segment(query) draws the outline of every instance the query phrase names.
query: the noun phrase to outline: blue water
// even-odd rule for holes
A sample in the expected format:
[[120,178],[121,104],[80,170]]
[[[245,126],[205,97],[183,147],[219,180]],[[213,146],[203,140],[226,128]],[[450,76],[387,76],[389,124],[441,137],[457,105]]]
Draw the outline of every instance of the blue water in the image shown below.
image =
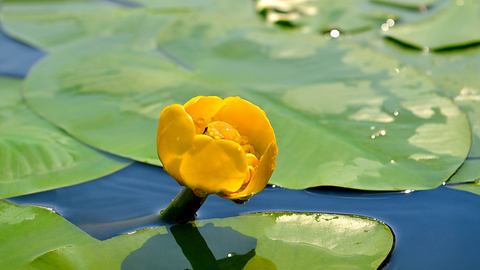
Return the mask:
[[28,45],[14,40],[10,38],[5,34],[1,30],[1,24],[0,26],[0,75],[3,75],[21,78],[25,76],[32,65],[42,57],[43,57],[44,53],[34,49]]
[[[393,229],[396,239],[395,248],[385,269],[478,269],[478,246],[480,239],[480,197],[469,193],[443,187],[433,190],[408,193],[390,192],[364,192],[351,190],[330,188],[320,188],[302,191],[268,187],[265,191],[254,197],[246,205],[238,205],[215,196],[210,196],[198,213],[198,219],[234,216],[239,214],[260,211],[312,211],[353,214],[373,217],[386,223]],[[52,208],[70,221],[97,238],[104,239],[143,227],[160,224],[157,217],[160,210],[167,205],[179,190],[179,186],[160,168],[139,163],[135,163],[121,171],[94,181],[78,185],[10,199],[13,203],[39,205]],[[43,54],[0,33],[0,75],[24,77],[30,68]]]

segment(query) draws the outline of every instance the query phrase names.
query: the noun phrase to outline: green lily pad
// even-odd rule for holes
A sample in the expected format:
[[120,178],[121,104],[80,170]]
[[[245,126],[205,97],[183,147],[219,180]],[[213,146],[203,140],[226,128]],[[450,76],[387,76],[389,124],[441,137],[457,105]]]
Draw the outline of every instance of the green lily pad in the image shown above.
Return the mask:
[[10,35],[29,44],[47,51],[51,51],[63,46],[79,40],[94,37],[123,36],[122,44],[128,43],[132,40],[137,40],[135,46],[150,48],[153,44],[151,39],[176,17],[191,13],[198,13],[207,14],[222,19],[230,23],[244,24],[257,21],[259,25],[261,21],[256,15],[251,1],[220,1],[210,0],[194,1],[190,0],[134,1],[127,0],[123,2],[133,5],[137,2],[141,2],[151,8],[127,7],[114,1],[92,0],[4,0],[0,12],[0,18],[4,30]]
[[260,213],[244,215],[237,217],[199,221],[194,224],[176,225],[167,230],[163,227],[151,228],[120,236],[104,241],[81,245],[75,244],[57,249],[38,258],[29,265],[34,269],[83,269],[87,270],[104,269],[237,269],[293,269],[310,268],[315,264],[327,269],[377,269],[385,259],[393,247],[393,236],[391,231],[385,224],[369,219],[344,215],[297,213]]
[[469,183],[454,185],[448,185],[448,187],[454,189],[461,190],[475,194],[480,196],[480,183],[478,182],[471,182],[473,183]]
[[[144,23],[145,14],[144,10],[125,7],[108,1],[86,0],[32,0],[28,1],[18,0],[5,0],[0,13],[3,29],[12,36],[18,39],[44,50],[49,51],[75,41],[94,36],[108,36],[114,33],[118,35],[131,36],[137,29],[141,29],[147,33],[155,33],[161,26],[166,17],[154,17],[160,20],[148,24]],[[141,37],[141,33],[134,35],[137,39]]]
[[0,269],[8,270],[18,269],[27,265],[37,257],[57,248],[75,243],[76,244],[85,244],[95,242],[96,240],[48,209],[37,207],[19,206],[0,200],[0,255]]
[[85,182],[111,173],[127,166],[131,162],[101,153],[75,140],[51,124],[37,116],[23,104],[20,92],[22,81],[0,77],[0,198],[3,198],[32,193]]
[[480,158],[480,88],[473,88],[465,87],[460,90],[459,95],[455,98],[455,102],[468,114],[472,131],[472,144],[469,155],[464,163],[457,172],[453,175],[449,181],[449,183],[454,183],[469,182],[475,180],[480,180]]
[[[232,24],[240,26],[250,25],[264,26],[264,22],[257,13],[254,1],[246,0],[235,1],[207,0],[194,1],[190,0],[136,0],[118,1],[134,7],[126,7],[113,2],[97,0],[31,0],[27,1],[15,0],[5,0],[0,13],[4,30],[14,37],[44,50],[50,51],[62,46],[81,39],[102,36],[121,35],[125,37],[124,44],[134,39],[143,39],[135,45],[141,47],[148,47],[153,45],[151,38],[168,26],[172,24],[176,17],[187,14],[195,16],[200,15],[221,26]],[[382,5],[375,5],[366,0],[322,1],[313,0],[302,2],[288,2],[289,8],[288,12],[277,10],[274,6],[288,1],[268,2],[259,1],[257,7],[270,21],[272,18],[299,17],[294,20],[276,19],[279,23],[297,25],[304,32],[324,33],[331,30],[340,31],[330,33],[334,38],[342,32],[353,33],[365,31],[373,28],[388,27],[395,23],[394,19],[401,17],[402,21],[414,21],[421,17],[418,13],[407,12]],[[300,11],[301,16],[297,16]]]
[[[157,50],[135,49],[121,44],[113,38],[80,42],[51,54],[32,70],[26,85],[25,97],[33,109],[80,140],[103,150],[148,163],[158,164],[155,149],[156,127],[159,113],[165,105],[184,102],[196,95],[243,96],[264,108],[270,118],[276,132],[280,151],[278,166],[270,183],[297,189],[326,185],[373,190],[429,189],[440,185],[450,177],[464,161],[470,146],[470,132],[467,119],[451,101],[435,94],[435,86],[427,79],[408,68],[397,74],[398,62],[370,50],[316,36],[288,33],[273,28],[265,29],[217,26],[207,27],[205,18],[192,16],[185,20],[181,19],[157,37]],[[88,104],[88,111],[78,104]]]
[[480,31],[477,29],[480,24],[480,2],[475,0],[462,0],[460,1],[451,1],[451,4],[429,18],[417,23],[407,24],[393,28],[385,34],[389,37],[408,45],[419,48],[425,48],[431,50],[438,50],[471,45],[480,43]]
[[451,98],[468,116],[472,132],[472,143],[469,156],[465,162],[455,174],[450,178],[449,183],[469,182],[480,179],[480,171],[477,169],[480,165],[480,79],[478,75],[480,72],[480,49],[475,47],[467,49],[428,53],[410,49],[400,46],[394,42],[385,42],[374,36],[368,35],[362,37],[358,36],[356,41],[365,43],[377,50],[396,58],[404,65],[406,64],[413,67],[426,76],[428,76],[437,87],[437,92],[442,95]]

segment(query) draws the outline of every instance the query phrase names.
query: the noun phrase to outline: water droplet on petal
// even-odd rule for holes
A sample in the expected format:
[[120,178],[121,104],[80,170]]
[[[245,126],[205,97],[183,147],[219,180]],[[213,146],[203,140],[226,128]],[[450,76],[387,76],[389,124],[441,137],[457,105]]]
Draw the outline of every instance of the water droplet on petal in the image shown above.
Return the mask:
[[391,165],[392,164],[395,164],[396,163],[395,160],[391,159],[393,160],[390,160]]
[[398,116],[399,114],[399,112],[398,111],[394,111],[393,114],[394,116]]
[[381,130],[380,132],[379,130],[379,135],[384,136],[386,135],[386,130]]
[[371,139],[375,139],[377,137],[375,135],[371,135],[370,137]]

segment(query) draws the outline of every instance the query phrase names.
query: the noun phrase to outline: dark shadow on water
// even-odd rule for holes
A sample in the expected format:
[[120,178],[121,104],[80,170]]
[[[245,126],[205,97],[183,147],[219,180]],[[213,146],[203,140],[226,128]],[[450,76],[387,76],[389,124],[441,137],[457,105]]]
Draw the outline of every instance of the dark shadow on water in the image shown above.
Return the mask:
[[243,269],[249,260],[255,256],[256,239],[242,234],[228,227],[216,227],[210,223],[202,227],[198,228],[191,224],[185,224],[172,226],[167,234],[157,235],[147,240],[141,248],[131,253],[124,261],[122,265],[122,270],[133,270],[168,269],[176,270],[181,269],[208,270],[238,270]]

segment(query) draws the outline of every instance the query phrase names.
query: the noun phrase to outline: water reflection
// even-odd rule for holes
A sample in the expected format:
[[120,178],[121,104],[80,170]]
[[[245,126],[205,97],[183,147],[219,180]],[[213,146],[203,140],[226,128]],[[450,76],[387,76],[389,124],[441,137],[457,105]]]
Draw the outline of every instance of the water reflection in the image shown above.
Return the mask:
[[210,223],[198,228],[191,224],[185,224],[172,226],[167,234],[153,236],[139,249],[131,253],[124,261],[122,265],[122,270],[163,269],[206,269],[210,270],[221,269],[244,269],[247,264],[258,266],[264,265],[271,269],[275,269],[273,263],[263,258],[257,258],[250,263],[249,262],[255,255],[255,249],[257,245],[257,240],[252,237],[244,235],[236,231],[229,227],[217,227]]

